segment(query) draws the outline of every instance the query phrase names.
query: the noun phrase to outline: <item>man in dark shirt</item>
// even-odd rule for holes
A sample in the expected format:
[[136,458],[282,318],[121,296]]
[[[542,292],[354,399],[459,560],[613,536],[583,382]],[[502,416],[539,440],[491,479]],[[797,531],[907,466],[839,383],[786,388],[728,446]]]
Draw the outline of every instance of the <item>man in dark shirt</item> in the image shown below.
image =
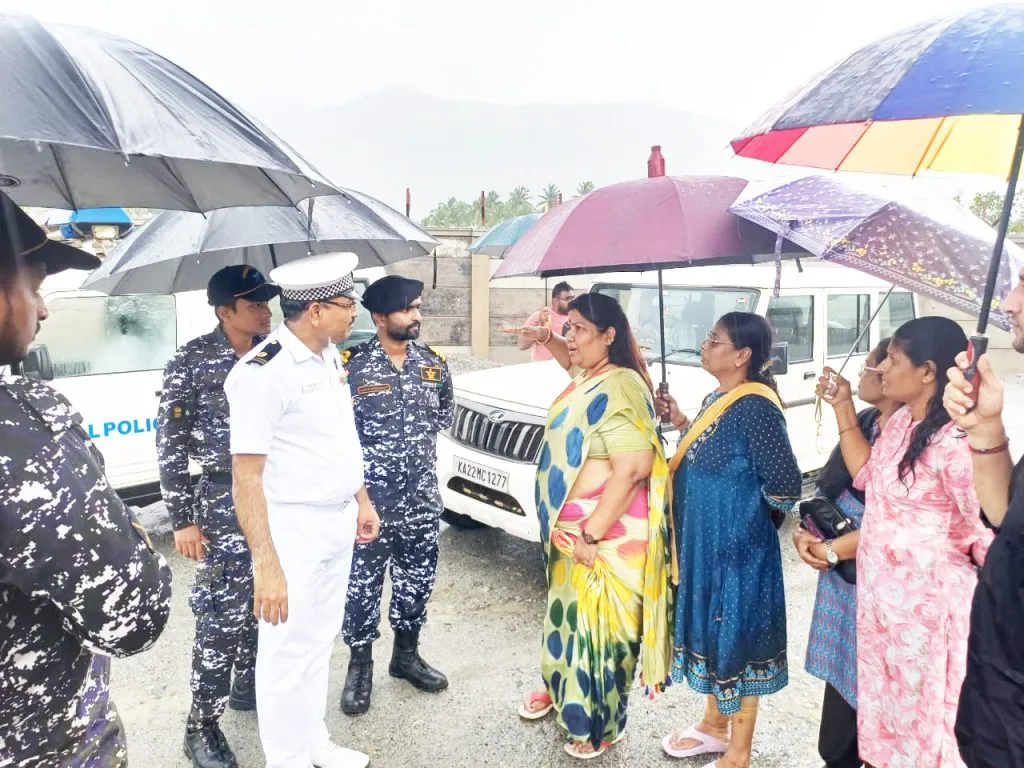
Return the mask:
[[[231,265],[216,272],[207,286],[208,303],[215,308],[219,323],[212,332],[189,341],[176,352],[165,368],[160,406],[157,445],[162,494],[172,520],[177,552],[198,562],[196,579],[189,601],[196,620],[191,677],[192,705],[186,722],[185,749],[195,768],[234,768],[237,761],[218,723],[228,704],[236,710],[255,710],[255,669],[258,630],[252,607],[252,559],[236,518],[232,492],[229,416],[224,382],[235,363],[270,332],[271,312],[267,302],[280,294],[280,289],[266,281],[260,272],[249,266]],[[189,474],[190,458],[203,472],[195,489]]]
[[[971,768],[1024,768],[1024,459],[1014,469],[1002,415],[1004,402],[1003,387],[984,355],[979,361],[978,400],[972,409],[971,390],[960,369],[952,369],[943,402],[953,421],[966,432],[973,457],[974,482],[985,520],[998,531],[981,571],[972,606],[967,671],[961,693],[955,731],[963,760]],[[1013,321],[1015,350],[1024,354],[1024,270],[1020,282],[1001,307]],[[961,369],[968,365],[966,354],[957,359]]]
[[[41,382],[17,376],[0,379],[0,653],[0,768],[78,767],[116,768],[127,765],[125,732],[109,697],[110,656],[127,656],[148,649],[161,634],[170,612],[171,573],[164,559],[153,551],[144,532],[107,482],[102,457],[83,430],[81,417],[64,397]],[[46,238],[44,233],[10,200],[0,194],[0,365],[22,361],[47,311],[38,292],[44,276],[70,268],[88,269],[99,265],[97,258]]]
[[421,325],[421,282],[392,274],[370,285],[361,299],[378,326],[378,336],[343,353],[354,404],[355,419],[364,455],[366,488],[382,520],[379,539],[356,547],[349,582],[343,635],[352,652],[340,708],[347,714],[361,714],[369,708],[372,685],[372,644],[378,635],[382,589],[386,571],[390,565],[392,588],[390,620],[396,638],[389,673],[427,692],[439,692],[449,685],[445,676],[425,662],[418,654],[419,632],[426,619],[426,605],[434,586],[438,557],[439,518],[443,508],[436,471],[436,433],[451,426],[454,413],[453,384],[444,358],[438,351],[417,343]]

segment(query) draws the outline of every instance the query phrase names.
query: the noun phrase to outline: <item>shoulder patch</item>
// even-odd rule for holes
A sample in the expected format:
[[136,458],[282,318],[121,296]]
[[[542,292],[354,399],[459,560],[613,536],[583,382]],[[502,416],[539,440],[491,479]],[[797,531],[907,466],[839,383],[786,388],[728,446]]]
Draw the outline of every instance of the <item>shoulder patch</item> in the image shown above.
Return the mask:
[[274,341],[267,345],[258,353],[253,357],[247,361],[247,365],[256,365],[261,366],[266,364],[278,354],[282,348],[280,342]]
[[432,345],[425,345],[425,348],[430,352],[442,362],[446,362],[446,356],[436,347]]

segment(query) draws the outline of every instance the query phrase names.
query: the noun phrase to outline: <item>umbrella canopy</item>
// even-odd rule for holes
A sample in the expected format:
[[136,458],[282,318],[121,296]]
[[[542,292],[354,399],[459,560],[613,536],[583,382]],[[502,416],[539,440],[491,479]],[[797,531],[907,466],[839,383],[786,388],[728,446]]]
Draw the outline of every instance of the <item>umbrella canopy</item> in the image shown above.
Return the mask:
[[470,245],[468,249],[469,253],[479,253],[495,257],[503,257],[541,217],[542,213],[532,213],[510,218],[496,225]]
[[[953,201],[896,199],[827,176],[811,176],[767,189],[753,185],[729,208],[733,213],[780,234],[818,256],[873,275],[915,293],[925,295],[975,316],[979,314],[996,231]],[[1019,267],[1024,264],[1024,252],[1009,242],[1004,248],[997,289],[999,296],[1004,296],[1013,288]],[[1008,316],[996,310],[991,319],[1005,330],[1011,326]]]
[[[386,265],[412,257],[425,255],[439,243],[408,219],[374,198],[346,189],[339,195],[321,197],[289,207],[245,207],[216,210],[206,215],[174,211],[164,211],[121,242],[88,278],[82,287],[114,295],[138,293],[170,293],[205,289],[209,278],[224,265],[248,264],[267,274],[275,267],[311,254],[341,251],[357,253],[361,268]],[[313,207],[311,224],[309,218],[309,205]]]
[[556,207],[537,222],[508,253],[494,278],[528,275],[550,276],[612,271],[641,271],[701,264],[753,263],[759,255],[774,253],[775,235],[727,211],[748,182],[738,178],[714,176],[671,177],[664,176],[610,185]]
[[[988,347],[985,332],[999,276],[1000,262],[1024,152],[1024,70],[1020,65],[1020,51],[1024,49],[1024,3],[1006,3],[961,12],[895,33],[859,50],[777,105],[732,142],[737,155],[774,162],[820,168],[915,175],[924,170],[990,174],[1009,179],[980,307],[976,334],[971,339],[974,360]],[[973,362],[967,376],[974,377]]]
[[205,211],[228,206],[294,204],[313,195],[336,193],[336,189],[283,142],[191,74],[148,49],[113,35],[80,27],[45,24],[23,15],[0,14],[0,186],[19,204],[71,209],[126,205],[176,210]]
[[1024,4],[1014,3],[978,8],[922,23],[879,40],[853,53],[777,104],[731,142],[739,156],[770,162],[832,170],[911,175],[930,170],[1008,177],[1024,103],[1024,72],[1020,65],[1020,53],[1024,48]]

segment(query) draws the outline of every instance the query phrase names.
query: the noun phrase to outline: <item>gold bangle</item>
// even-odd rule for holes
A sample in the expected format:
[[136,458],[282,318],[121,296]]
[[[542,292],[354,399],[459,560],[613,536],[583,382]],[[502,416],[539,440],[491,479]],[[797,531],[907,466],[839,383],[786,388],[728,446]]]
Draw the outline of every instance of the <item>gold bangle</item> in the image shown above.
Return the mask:
[[547,327],[545,329],[547,332],[547,337],[539,343],[543,345],[548,344],[551,340],[553,336],[553,332],[552,332],[551,328]]
[[859,424],[854,424],[843,429],[839,430],[838,435],[841,436],[845,433],[851,431],[855,429],[859,429]]

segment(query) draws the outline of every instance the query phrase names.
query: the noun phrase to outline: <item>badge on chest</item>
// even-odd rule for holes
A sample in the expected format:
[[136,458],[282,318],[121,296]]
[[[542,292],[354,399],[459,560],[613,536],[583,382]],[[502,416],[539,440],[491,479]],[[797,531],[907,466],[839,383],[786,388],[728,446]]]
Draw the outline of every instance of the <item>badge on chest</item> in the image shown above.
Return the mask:
[[390,384],[368,384],[357,387],[356,396],[380,394],[391,392],[392,388]]
[[436,387],[440,387],[442,383],[442,370],[440,367],[428,366],[420,366],[420,376],[424,385]]

